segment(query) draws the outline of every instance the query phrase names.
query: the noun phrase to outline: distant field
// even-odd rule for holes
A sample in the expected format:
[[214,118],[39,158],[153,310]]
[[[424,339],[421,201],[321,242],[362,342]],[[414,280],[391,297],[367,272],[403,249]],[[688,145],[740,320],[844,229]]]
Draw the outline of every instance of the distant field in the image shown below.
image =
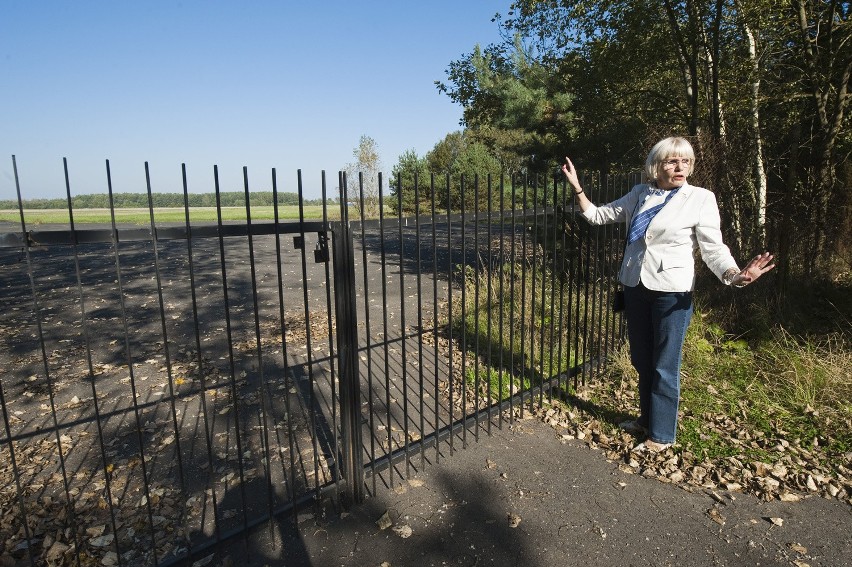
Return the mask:
[[[63,209],[24,209],[24,217],[27,225],[52,224],[69,224],[69,212]],[[114,210],[116,223],[145,225],[150,223],[150,214],[147,208],[122,208]],[[74,224],[95,223],[111,223],[111,215],[109,209],[76,209],[74,213]],[[158,208],[154,210],[155,222],[169,223],[174,222],[185,222],[185,212],[183,208]],[[197,222],[217,222],[217,209],[213,207],[190,207],[190,220]],[[246,219],[245,209],[241,207],[225,207],[221,208],[223,221],[238,221]],[[252,220],[274,220],[274,210],[272,206],[260,206],[251,208]],[[299,220],[299,206],[279,206],[279,220]],[[319,205],[304,206],[304,218],[314,220],[323,218],[323,207]],[[20,213],[16,210],[0,210],[0,221],[20,223]],[[336,205],[328,208],[328,218],[331,220],[340,218]]]

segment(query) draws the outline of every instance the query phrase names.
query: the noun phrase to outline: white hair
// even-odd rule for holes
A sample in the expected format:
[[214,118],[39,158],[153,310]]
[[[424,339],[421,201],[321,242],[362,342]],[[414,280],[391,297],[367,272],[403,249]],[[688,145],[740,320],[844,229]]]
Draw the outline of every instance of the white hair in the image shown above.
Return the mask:
[[695,160],[695,154],[692,146],[685,138],[679,137],[667,137],[654,145],[647,157],[645,163],[645,174],[649,181],[656,179],[663,162],[669,158],[674,157],[681,157],[690,159],[689,169],[687,175],[691,174],[694,168]]

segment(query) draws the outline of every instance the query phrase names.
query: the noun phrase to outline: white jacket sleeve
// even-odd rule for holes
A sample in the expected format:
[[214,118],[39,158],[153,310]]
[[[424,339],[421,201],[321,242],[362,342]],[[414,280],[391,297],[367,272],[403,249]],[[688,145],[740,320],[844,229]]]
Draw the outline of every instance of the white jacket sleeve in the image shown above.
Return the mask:
[[632,188],[631,191],[613,202],[603,205],[597,206],[593,204],[583,213],[584,218],[592,225],[599,225],[629,221],[626,215],[631,214],[647,185],[637,185]]
[[721,222],[717,201],[714,193],[707,191],[705,199],[701,206],[699,213],[699,221],[695,228],[695,235],[702,259],[711,271],[723,282],[723,274],[732,267],[739,271],[740,270],[727,245],[723,243],[720,226]]

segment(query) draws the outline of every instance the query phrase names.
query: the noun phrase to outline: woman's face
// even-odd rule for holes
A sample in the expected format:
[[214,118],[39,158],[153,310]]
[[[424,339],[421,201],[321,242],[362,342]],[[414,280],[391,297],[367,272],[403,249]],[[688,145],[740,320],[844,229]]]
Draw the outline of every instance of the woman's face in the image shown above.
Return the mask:
[[683,186],[689,173],[691,163],[689,159],[681,156],[672,156],[667,158],[659,165],[656,180],[657,186],[662,189],[672,189]]

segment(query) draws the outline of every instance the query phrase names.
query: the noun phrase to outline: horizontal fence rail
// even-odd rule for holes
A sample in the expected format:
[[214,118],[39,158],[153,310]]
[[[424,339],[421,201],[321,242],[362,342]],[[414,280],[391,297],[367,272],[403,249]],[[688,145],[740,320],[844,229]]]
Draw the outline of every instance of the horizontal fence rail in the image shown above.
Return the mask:
[[[299,220],[283,222],[279,214],[277,172],[272,169],[274,219],[253,220],[248,170],[243,169],[245,221],[223,221],[217,167],[214,171],[217,222],[193,222],[183,168],[184,222],[155,223],[154,191],[145,165],[149,223],[140,227],[117,223],[113,206],[109,226],[76,225],[66,164],[67,226],[28,226],[16,167],[20,223],[0,223],[0,335],[3,341],[0,395],[4,421],[0,442],[3,555],[35,565],[61,564],[167,565],[193,561],[217,546],[277,518],[290,518],[298,530],[298,509],[326,498],[345,504],[377,493],[554,397],[564,397],[599,372],[607,355],[622,343],[622,320],[609,309],[623,240],[620,226],[590,227],[579,216],[563,183],[557,180],[431,177],[386,192],[381,174],[373,195],[364,179],[338,175],[336,204],[326,199],[326,175],[321,175],[323,218],[305,218],[301,171],[297,175]],[[631,179],[610,177],[587,181],[596,201],[610,200],[628,191]],[[107,161],[108,192],[112,203],[112,184]]]

